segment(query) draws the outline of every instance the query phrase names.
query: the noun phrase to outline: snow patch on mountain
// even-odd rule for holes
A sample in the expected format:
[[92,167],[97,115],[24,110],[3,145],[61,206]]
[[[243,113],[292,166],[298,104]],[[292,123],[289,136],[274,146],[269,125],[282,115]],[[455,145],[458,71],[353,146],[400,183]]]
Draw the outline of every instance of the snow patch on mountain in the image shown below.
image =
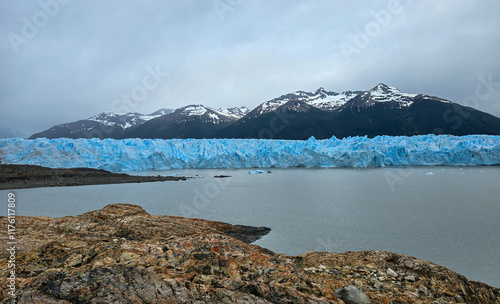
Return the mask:
[[87,167],[103,169],[117,172],[136,170],[158,170],[192,168],[256,168],[304,166],[309,167],[372,167],[393,166],[444,165],[460,166],[467,165],[500,165],[500,136],[477,135],[460,137],[444,135],[423,135],[410,137],[379,136],[371,139],[366,137],[333,138],[324,140],[309,139],[305,141],[295,140],[235,139],[174,139],[170,140],[150,139],[125,139],[121,140],[105,139],[69,139],[65,138],[25,140],[20,138],[8,139],[0,139],[0,161],[10,164],[27,164],[58,168]]
[[124,129],[128,129],[129,128],[143,123],[150,120],[173,112],[173,110],[169,109],[161,109],[150,114],[144,114],[133,112],[126,113],[122,113],[104,112],[92,117],[87,119],[88,120],[98,122],[106,126],[112,127],[115,126],[119,126]]
[[235,120],[239,119],[243,117],[250,112],[250,110],[244,106],[240,107],[226,108],[219,108],[217,111],[227,116],[233,117]]
[[201,105],[189,105],[178,109],[174,113],[176,118],[176,122],[179,123],[195,119],[200,119],[204,122],[208,122],[216,124],[238,120],[241,117],[233,113],[231,109],[226,109],[227,114],[221,111],[208,107]]
[[206,113],[207,112],[207,108],[206,108],[202,105],[191,105],[181,108],[182,110],[182,114],[186,116],[200,116]]
[[283,98],[279,97],[281,98],[276,98],[266,102],[261,105],[260,113],[258,114],[263,114],[274,111],[281,106],[287,103],[290,99],[291,98]]
[[375,102],[397,102],[401,106],[407,107],[413,104],[413,98],[419,94],[411,94],[403,93],[396,88],[388,86],[384,84],[379,84],[374,88],[365,93],[367,95]]
[[[384,84],[380,83],[375,87],[370,90],[365,92],[360,95],[360,98],[363,102],[364,106],[371,106],[377,103],[395,103],[399,107],[409,107],[414,103],[415,97],[419,96],[431,98],[430,96],[419,94],[412,94],[404,93],[394,87],[388,86]],[[453,103],[441,98],[432,97],[432,99],[447,103]]]
[[309,97],[305,102],[314,107],[325,110],[333,111],[339,108],[359,93],[360,92],[356,92],[348,91],[340,93],[331,92],[327,92],[322,88],[317,90],[315,95]]
[[274,99],[265,102],[260,105],[257,112],[258,115],[272,112],[292,101],[301,101],[308,105],[322,110],[333,111],[339,108],[361,92],[359,91],[348,91],[340,93],[327,91],[322,87],[314,92],[297,91],[292,93],[286,94]]

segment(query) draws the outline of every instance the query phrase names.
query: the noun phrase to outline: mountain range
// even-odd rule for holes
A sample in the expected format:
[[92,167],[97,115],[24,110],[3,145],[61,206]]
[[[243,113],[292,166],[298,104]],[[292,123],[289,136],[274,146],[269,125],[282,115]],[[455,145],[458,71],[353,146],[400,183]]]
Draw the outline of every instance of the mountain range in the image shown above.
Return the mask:
[[113,138],[118,139],[131,137],[160,138],[187,138],[192,137],[197,138],[202,134],[209,135],[232,122],[236,121],[249,112],[246,107],[224,109],[226,108],[221,108],[217,110],[199,105],[190,105],[175,110],[171,109],[161,109],[150,114],[143,114],[134,112],[124,113],[119,113],[105,112],[86,119],[54,126],[44,131],[32,135],[29,139],[40,138]]
[[262,103],[251,111],[245,107],[225,108],[216,109],[200,105],[190,105],[176,109],[161,109],[148,115],[137,113],[102,113],[87,119],[55,126],[47,130],[32,135],[30,139],[42,137],[51,138],[139,138],[249,138],[306,139],[312,136],[318,139],[335,137],[391,135],[450,134],[455,135],[481,134],[500,135],[500,119],[490,114],[437,97],[421,94],[412,94],[404,93],[393,87],[381,83],[367,91],[346,91],[341,93],[331,92],[321,88],[313,92],[298,91],[284,95]]

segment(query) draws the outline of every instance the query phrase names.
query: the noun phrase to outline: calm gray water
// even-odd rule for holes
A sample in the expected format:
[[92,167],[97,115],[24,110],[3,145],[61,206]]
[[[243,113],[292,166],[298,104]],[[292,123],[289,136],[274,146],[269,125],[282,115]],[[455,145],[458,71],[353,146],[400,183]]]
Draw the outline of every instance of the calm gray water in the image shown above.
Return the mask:
[[[482,281],[496,287],[500,287],[500,167],[420,167],[414,168],[334,169],[272,169],[272,174],[251,175],[244,169],[225,170],[207,169],[136,173],[141,174],[178,174],[199,177],[189,181],[154,183],[48,188],[17,190],[17,215],[26,215],[58,217],[79,214],[100,208],[110,203],[132,203],[140,205],[149,213],[188,216],[239,224],[271,227],[272,232],[255,243],[276,252],[295,255],[315,250],[338,252],[370,249],[394,251],[435,262],[475,280]],[[233,177],[225,179],[213,179],[216,174],[228,174]],[[0,191],[0,195],[6,201],[8,191]],[[0,214],[6,215],[6,206]]]

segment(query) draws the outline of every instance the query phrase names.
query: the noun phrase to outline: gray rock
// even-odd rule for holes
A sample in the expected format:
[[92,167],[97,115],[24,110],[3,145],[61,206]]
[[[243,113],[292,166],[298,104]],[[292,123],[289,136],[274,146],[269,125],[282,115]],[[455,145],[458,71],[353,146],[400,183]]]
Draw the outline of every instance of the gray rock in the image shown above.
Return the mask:
[[342,271],[335,268],[331,270],[330,269],[330,273],[331,273],[335,275],[341,275],[343,274]]
[[416,280],[415,276],[411,275],[408,275],[403,278],[407,281],[414,282],[416,281]]
[[421,286],[418,290],[417,288],[417,291],[420,295],[427,296],[429,295],[429,291],[428,290],[425,286]]
[[413,269],[414,265],[412,261],[408,260],[404,261],[404,266],[409,269]]
[[383,289],[384,285],[380,282],[376,281],[373,286],[375,286],[373,287],[380,290]]
[[342,300],[347,304],[370,304],[370,301],[367,295],[359,288],[355,286],[348,286],[343,288],[336,290],[335,294],[338,298]]
[[389,268],[388,267],[387,272],[386,270],[388,276],[396,278],[394,277],[398,277],[398,275],[393,269]]
[[458,294],[454,296],[454,298],[457,302],[461,303],[465,302],[463,298],[459,295]]

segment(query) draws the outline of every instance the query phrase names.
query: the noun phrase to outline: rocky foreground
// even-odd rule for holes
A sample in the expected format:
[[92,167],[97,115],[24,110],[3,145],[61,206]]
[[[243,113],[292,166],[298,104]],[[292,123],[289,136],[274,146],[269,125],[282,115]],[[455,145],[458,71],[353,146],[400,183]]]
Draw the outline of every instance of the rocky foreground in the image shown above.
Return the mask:
[[[16,273],[17,279],[16,300],[8,294],[8,254],[6,237],[0,243],[0,276],[3,289],[0,299],[3,303],[233,303],[494,303],[500,303],[500,290],[479,282],[469,281],[464,277],[438,265],[411,257],[388,252],[372,251],[337,253],[310,252],[297,257],[277,254],[258,246],[245,243],[251,241],[268,232],[267,228],[254,228],[204,220],[167,216],[152,216],[136,205],[114,204],[99,210],[72,217],[54,218],[16,216]],[[7,218],[1,218],[2,231],[7,231]],[[355,300],[348,300],[354,294]]]
[[0,167],[0,190],[9,189],[44,187],[76,186],[85,185],[111,184],[126,183],[139,183],[146,182],[186,180],[188,177],[180,176],[133,176],[126,174],[118,174],[103,170],[87,168],[71,168],[55,169],[31,165],[12,165],[2,164]]

